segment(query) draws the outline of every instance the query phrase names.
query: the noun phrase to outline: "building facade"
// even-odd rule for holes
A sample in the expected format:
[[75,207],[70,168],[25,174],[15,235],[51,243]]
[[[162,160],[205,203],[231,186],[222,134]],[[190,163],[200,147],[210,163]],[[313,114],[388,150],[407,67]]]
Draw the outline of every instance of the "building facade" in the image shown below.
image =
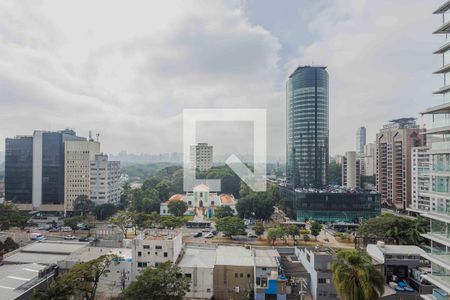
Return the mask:
[[120,161],[109,161],[107,155],[103,154],[96,154],[94,160],[90,162],[90,198],[95,204],[116,203],[120,201],[121,182]]
[[382,206],[389,207],[398,210],[406,210],[411,202],[411,193],[412,195],[411,180],[412,169],[411,162],[411,148],[425,145],[424,129],[420,129],[413,118],[403,118],[401,119],[393,120],[388,124],[383,126],[376,138],[376,180],[377,190],[381,195]]
[[170,197],[170,199],[160,204],[160,215],[171,215],[169,208],[169,203],[177,201],[182,201],[186,203],[189,209],[186,212],[187,215],[195,215],[204,216],[211,219],[215,214],[215,208],[223,206],[228,206],[232,209],[235,214],[237,213],[236,208],[236,200],[232,194],[218,194],[214,192],[210,192],[209,185],[201,184],[193,188],[193,192],[187,192],[185,195],[181,194],[176,194]]
[[[57,132],[39,131],[35,131],[32,136],[20,136],[6,140],[5,173],[5,181],[6,199],[15,202],[19,209],[28,210],[57,211],[63,211],[64,207],[64,175],[64,145],[66,141],[82,141],[87,139],[78,137],[74,131],[65,129]],[[30,191],[30,179],[31,181],[31,194]]]
[[355,149],[358,154],[362,154],[364,151],[364,147],[366,144],[366,129],[364,126],[357,128],[356,137],[356,149]]
[[355,151],[348,151],[342,159],[342,186],[349,188],[355,188],[360,187],[361,183],[362,160],[360,159]]
[[201,171],[205,171],[209,170],[212,166],[213,162],[213,146],[206,143],[199,143],[196,145],[192,145],[190,148],[190,156],[191,168],[193,169],[197,169]]
[[412,178],[411,176],[412,184],[412,199],[410,207],[410,210],[423,210],[427,211],[430,210],[431,203],[429,194],[430,182],[430,178],[429,173],[431,164],[430,160],[429,147],[425,146],[420,147],[416,147],[412,148]]
[[169,261],[175,263],[179,257],[182,251],[182,233],[180,230],[158,229],[147,229],[132,240],[132,260],[133,264],[132,269],[132,278],[134,279],[143,268],[150,267],[154,267],[161,263]]
[[100,153],[100,143],[92,140],[86,141],[67,141],[65,144],[65,163],[64,161],[65,169],[65,202],[64,212],[73,211],[73,205],[77,197],[84,195],[90,198],[91,194],[90,176],[91,178],[91,161],[95,160],[95,155]]
[[300,66],[290,75],[286,85],[287,133],[286,162],[287,178],[288,184],[297,187],[321,187],[327,185],[327,178],[329,158],[329,101],[328,74],[326,67]]
[[335,259],[336,255],[333,251],[327,248],[303,248],[295,247],[295,253],[296,255],[309,274],[310,278],[309,279],[308,287],[311,294],[315,300],[339,299],[333,282],[333,274],[331,270],[332,263]]
[[363,175],[366,176],[375,176],[376,174],[376,147],[375,143],[367,143],[364,147],[364,151],[362,157],[361,155],[363,162]]
[[430,198],[430,206],[429,210],[422,210],[420,214],[430,220],[430,232],[421,235],[428,240],[431,247],[422,257],[430,261],[431,269],[422,274],[422,278],[431,283],[436,287],[430,294],[424,294],[420,296],[425,299],[450,299],[450,181],[450,87],[447,80],[450,70],[450,44],[448,38],[448,34],[450,34],[450,1],[446,1],[433,13],[439,15],[442,20],[442,25],[433,33],[443,37],[443,46],[436,50],[434,53],[442,56],[442,65],[434,74],[443,74],[443,87],[434,92],[441,99],[439,104],[425,110],[422,114],[430,116],[432,120],[432,124],[431,128],[427,128],[427,139],[429,150],[428,150],[430,166],[426,173],[429,177],[429,184],[428,191],[424,194]]

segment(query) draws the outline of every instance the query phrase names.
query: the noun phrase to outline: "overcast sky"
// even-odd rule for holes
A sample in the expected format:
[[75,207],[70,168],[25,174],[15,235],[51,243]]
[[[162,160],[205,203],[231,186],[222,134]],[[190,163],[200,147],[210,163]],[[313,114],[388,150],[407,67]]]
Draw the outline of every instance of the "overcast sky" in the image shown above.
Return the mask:
[[[364,125],[368,131],[368,140],[374,140],[376,131],[389,119],[401,117],[418,117],[421,124],[426,122],[418,114],[426,107],[437,104],[441,101],[430,93],[441,85],[440,77],[431,74],[440,64],[439,57],[430,54],[444,42],[442,37],[430,34],[442,23],[440,17],[431,14],[444,0],[272,0],[220,1],[211,0],[125,1],[66,1],[6,0],[0,2],[0,151],[4,150],[4,139],[19,134],[31,134],[34,129],[54,130],[70,128],[87,137],[88,131],[99,132],[103,152],[156,153],[182,151],[182,112],[184,108],[266,108],[268,117],[268,153],[274,155],[285,156],[285,81],[298,64],[313,64],[327,65],[330,76],[330,155],[355,149],[355,134],[357,127]],[[245,152],[252,150],[248,135],[251,127],[225,126],[209,126],[200,132],[200,140],[218,144],[215,149],[216,153]],[[219,144],[220,136],[228,141]]]

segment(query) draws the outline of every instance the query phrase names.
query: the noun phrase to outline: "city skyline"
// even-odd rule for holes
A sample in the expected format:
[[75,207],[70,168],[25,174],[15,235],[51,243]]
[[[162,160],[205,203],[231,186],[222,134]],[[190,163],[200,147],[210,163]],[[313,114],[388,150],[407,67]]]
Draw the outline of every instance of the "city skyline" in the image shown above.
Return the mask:
[[[438,99],[429,101],[429,92],[440,85],[431,74],[437,58],[429,55],[440,43],[429,34],[440,24],[437,19],[423,13],[439,5],[441,1],[380,1],[375,4],[370,1],[288,1],[281,3],[251,0],[240,2],[183,2],[168,5],[160,3],[156,10],[149,4],[129,5],[129,11],[116,2],[108,2],[110,9],[105,11],[101,2],[90,5],[90,11],[86,12],[80,2],[61,4],[54,2],[33,3],[30,7],[22,7],[23,3],[12,2],[0,5],[0,11],[9,17],[0,21],[4,40],[1,50],[2,99],[0,105],[2,124],[0,131],[0,149],[4,149],[4,139],[36,130],[57,130],[68,127],[86,135],[89,130],[101,133],[100,139],[108,152],[150,153],[181,152],[181,116],[183,108],[228,107],[255,107],[268,109],[268,155],[284,156],[285,132],[285,97],[284,84],[288,76],[299,64],[325,64],[330,72],[330,155],[340,154],[353,147],[354,137],[346,133],[355,131],[356,123],[367,127],[368,142],[373,140],[378,129],[389,119],[416,115],[427,106],[439,103]],[[216,148],[218,153],[234,153],[225,146]],[[76,22],[82,12],[85,23]],[[14,37],[20,28],[30,29]],[[419,124],[428,123],[425,117],[418,120]],[[204,142],[214,144],[206,134]],[[101,10],[103,16],[101,22],[97,17]],[[128,23],[115,22],[119,17]],[[409,49],[410,44],[416,45],[414,50]],[[236,145],[245,139],[238,138]],[[227,48],[221,46],[224,40]],[[114,143],[118,139],[124,143]]]

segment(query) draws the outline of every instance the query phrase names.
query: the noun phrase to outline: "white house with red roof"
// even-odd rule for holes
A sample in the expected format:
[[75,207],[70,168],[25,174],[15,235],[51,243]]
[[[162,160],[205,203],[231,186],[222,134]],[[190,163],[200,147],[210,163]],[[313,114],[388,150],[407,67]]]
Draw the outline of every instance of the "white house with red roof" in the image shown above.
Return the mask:
[[166,201],[160,204],[160,215],[171,215],[168,208],[169,203],[176,201],[184,201],[188,206],[188,211],[185,213],[188,215],[202,215],[208,218],[214,216],[214,212],[215,208],[222,206],[230,206],[236,214],[236,207],[235,209],[236,202],[234,196],[231,194],[218,194],[214,192],[210,192],[209,186],[205,184],[201,184],[193,188],[193,192],[189,192],[185,194],[176,194],[172,196]]

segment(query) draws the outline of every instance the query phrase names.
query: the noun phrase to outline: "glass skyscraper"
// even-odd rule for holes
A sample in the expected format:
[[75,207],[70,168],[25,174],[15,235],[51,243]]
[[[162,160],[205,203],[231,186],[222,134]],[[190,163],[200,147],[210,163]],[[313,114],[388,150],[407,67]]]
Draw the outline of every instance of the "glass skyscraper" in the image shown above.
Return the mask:
[[286,155],[287,163],[286,168],[288,185],[298,187],[321,187],[327,185],[327,176],[329,156],[329,90],[328,85],[329,77],[325,67],[321,66],[300,66],[290,75],[286,85],[287,115],[287,131],[286,135],[287,139]]
[[356,137],[356,152],[360,154],[364,152],[364,147],[366,143],[366,129],[364,126],[357,128]]

